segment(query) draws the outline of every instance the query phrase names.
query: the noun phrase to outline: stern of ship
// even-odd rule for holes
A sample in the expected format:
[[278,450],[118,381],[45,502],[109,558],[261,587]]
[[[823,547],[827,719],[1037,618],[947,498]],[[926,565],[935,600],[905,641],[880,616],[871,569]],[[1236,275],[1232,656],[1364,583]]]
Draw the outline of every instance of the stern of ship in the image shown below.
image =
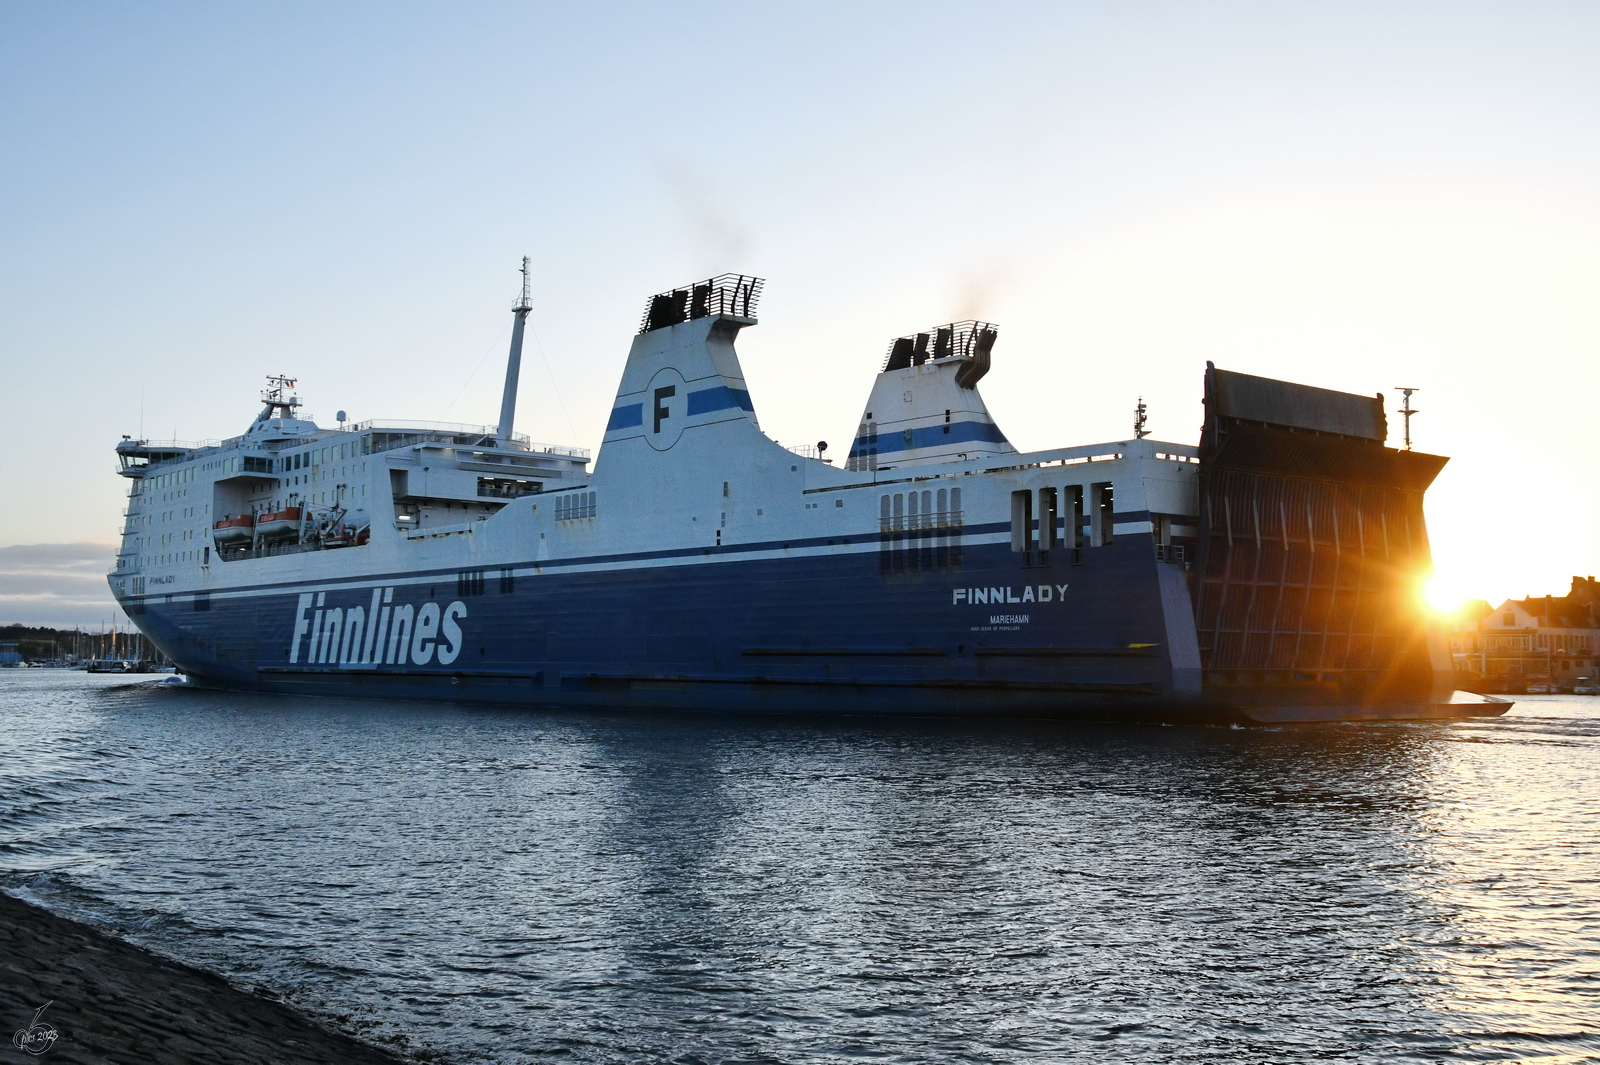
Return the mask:
[[1383,396],[1365,397],[1216,369],[1208,362],[1205,385],[1206,420],[1201,441],[1199,551],[1191,582],[1204,695],[1256,722],[1444,719],[1503,714],[1512,703],[1455,690],[1452,660],[1441,627],[1420,605],[1420,583],[1432,571],[1423,495],[1448,459],[1387,446]]

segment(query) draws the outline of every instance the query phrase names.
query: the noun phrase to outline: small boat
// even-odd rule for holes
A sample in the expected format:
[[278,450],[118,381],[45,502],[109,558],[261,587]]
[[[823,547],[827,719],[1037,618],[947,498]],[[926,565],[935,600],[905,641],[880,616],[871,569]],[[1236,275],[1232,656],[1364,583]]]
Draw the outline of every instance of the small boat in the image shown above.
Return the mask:
[[262,513],[256,523],[256,529],[261,539],[282,539],[298,536],[302,521],[302,508],[294,505],[277,511]]
[[251,514],[241,516],[228,516],[215,523],[213,529],[213,539],[219,546],[249,542],[253,534],[254,518]]

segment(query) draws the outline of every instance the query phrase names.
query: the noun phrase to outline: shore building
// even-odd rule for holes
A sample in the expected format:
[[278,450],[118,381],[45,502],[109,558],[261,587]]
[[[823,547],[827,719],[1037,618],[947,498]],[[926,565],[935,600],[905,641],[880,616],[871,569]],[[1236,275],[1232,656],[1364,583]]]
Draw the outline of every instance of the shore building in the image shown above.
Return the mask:
[[1467,605],[1457,616],[1449,634],[1456,670],[1473,689],[1494,691],[1522,691],[1542,686],[1564,691],[1593,686],[1600,671],[1600,584],[1594,577],[1574,577],[1568,595],[1509,599],[1496,608],[1481,600]]

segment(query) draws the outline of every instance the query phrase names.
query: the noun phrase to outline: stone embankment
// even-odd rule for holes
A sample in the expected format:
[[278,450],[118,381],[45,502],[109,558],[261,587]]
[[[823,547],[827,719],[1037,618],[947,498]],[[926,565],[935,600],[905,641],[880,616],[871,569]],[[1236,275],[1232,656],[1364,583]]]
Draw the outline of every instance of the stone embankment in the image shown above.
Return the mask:
[[42,1065],[189,1065],[310,1065],[314,1063],[349,1063],[353,1065],[398,1065],[403,1059],[321,1026],[287,1006],[235,988],[217,976],[169,960],[0,893],[0,1062],[38,1062]]

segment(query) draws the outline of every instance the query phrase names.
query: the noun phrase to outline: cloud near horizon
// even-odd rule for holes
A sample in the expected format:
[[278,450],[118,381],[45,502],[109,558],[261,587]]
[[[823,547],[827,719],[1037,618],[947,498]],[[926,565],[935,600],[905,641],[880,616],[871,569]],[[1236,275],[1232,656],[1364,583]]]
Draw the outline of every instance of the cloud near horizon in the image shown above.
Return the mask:
[[61,628],[96,627],[114,620],[120,625],[127,621],[111,594],[105,577],[115,562],[116,542],[111,540],[92,540],[67,543],[46,543],[0,547],[0,624],[20,624]]

